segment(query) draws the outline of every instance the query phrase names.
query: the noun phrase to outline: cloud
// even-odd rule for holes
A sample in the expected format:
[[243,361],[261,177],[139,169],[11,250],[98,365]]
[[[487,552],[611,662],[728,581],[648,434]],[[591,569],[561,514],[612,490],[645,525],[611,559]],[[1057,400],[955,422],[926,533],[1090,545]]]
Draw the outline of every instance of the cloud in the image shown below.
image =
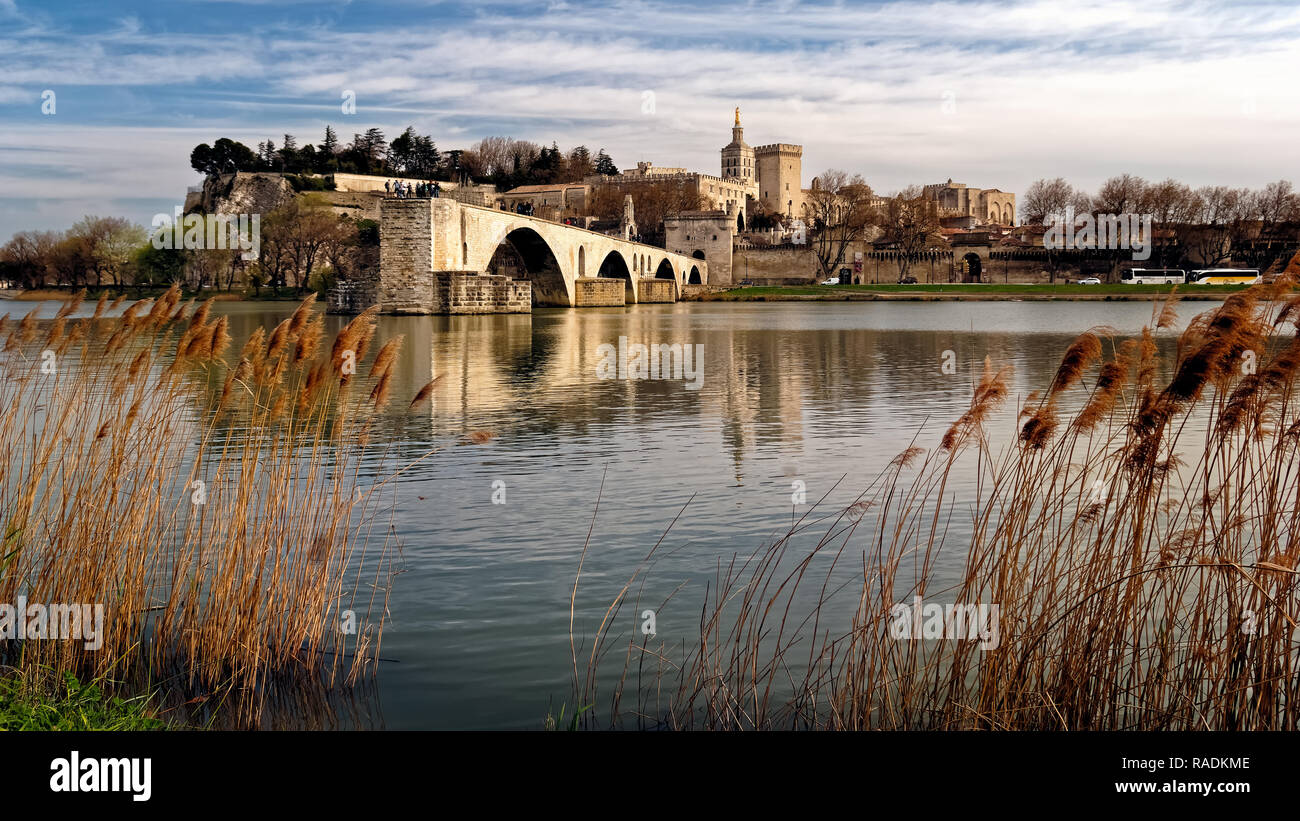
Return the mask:
[[[1111,174],[1172,175],[1192,184],[1258,185],[1291,172],[1283,163],[1300,139],[1300,91],[1291,80],[1300,28],[1300,8],[1270,3],[1232,5],[1165,0],[1063,6],[1039,0],[1006,3],[941,1],[912,3],[584,3],[390,4],[361,18],[346,2],[316,7],[192,2],[169,27],[107,7],[97,28],[42,18],[22,34],[0,34],[0,104],[0,142],[0,184],[34,198],[75,185],[105,197],[114,191],[152,197],[194,181],[187,155],[195,143],[226,135],[252,143],[288,132],[315,142],[329,122],[343,139],[374,125],[394,134],[410,123],[450,148],[492,133],[607,149],[624,168],[641,159],[717,173],[720,147],[730,139],[731,109],[740,105],[749,143],[803,143],[805,180],[829,166],[861,172],[880,191],[947,179],[1020,192],[1036,177],[1060,175],[1091,189]],[[59,128],[37,121],[29,88],[59,89]],[[357,94],[357,115],[344,117],[338,106],[344,88]],[[640,111],[645,89],[657,95],[654,117]],[[16,227],[0,221],[0,237]]]

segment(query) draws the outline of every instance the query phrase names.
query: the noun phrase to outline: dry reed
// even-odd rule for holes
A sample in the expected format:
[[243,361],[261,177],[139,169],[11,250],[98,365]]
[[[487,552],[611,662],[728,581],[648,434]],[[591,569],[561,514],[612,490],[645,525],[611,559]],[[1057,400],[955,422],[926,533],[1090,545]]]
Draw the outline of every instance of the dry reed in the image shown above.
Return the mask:
[[[309,680],[327,688],[351,684],[373,673],[383,629],[394,544],[370,532],[383,481],[362,495],[357,484],[373,414],[365,389],[351,390],[328,358],[317,359],[324,322],[308,300],[268,338],[258,328],[231,364],[222,359],[231,341],[225,317],[212,318],[210,299],[185,319],[176,288],[156,300],[133,303],[116,319],[102,297],[90,317],[72,319],[83,296],[77,294],[62,307],[45,341],[37,344],[34,312],[9,330],[0,363],[0,601],[103,605],[103,647],[91,651],[80,641],[0,639],[0,658],[9,665],[47,667],[132,683],[168,681],[170,690],[228,703],[234,725],[256,727],[263,705]],[[344,329],[357,360],[374,329],[372,310]],[[53,373],[43,369],[40,349],[60,343],[65,351]],[[397,348],[387,346],[382,378],[391,378]]]
[[[1000,374],[987,365],[967,411],[920,460],[913,444],[880,472],[852,506],[820,519],[810,511],[770,546],[720,564],[703,597],[697,624],[679,646],[637,635],[626,640],[612,626],[632,603],[633,580],[617,593],[593,635],[586,671],[575,669],[572,698],[584,727],[1085,730],[1297,729],[1300,725],[1300,588],[1300,404],[1293,395],[1300,343],[1268,332],[1300,311],[1278,286],[1256,286],[1189,323],[1178,339],[1171,378],[1160,388],[1156,337],[1151,328],[1117,346],[1107,360],[1101,334],[1090,332],[1072,343],[1045,394],[1017,411],[1030,422],[996,448],[984,427],[1005,390]],[[1000,640],[994,647],[958,638],[911,639],[890,635],[896,606],[917,597],[942,605],[997,605]],[[1156,332],[1175,322],[1172,299],[1151,320]],[[971,480],[972,498],[952,497],[957,471]],[[815,525],[824,532],[809,549],[794,546]],[[1054,424],[1067,406],[1079,408],[1068,424]],[[1067,390],[1087,393],[1076,402],[1062,398]],[[633,581],[653,562],[653,550]]]

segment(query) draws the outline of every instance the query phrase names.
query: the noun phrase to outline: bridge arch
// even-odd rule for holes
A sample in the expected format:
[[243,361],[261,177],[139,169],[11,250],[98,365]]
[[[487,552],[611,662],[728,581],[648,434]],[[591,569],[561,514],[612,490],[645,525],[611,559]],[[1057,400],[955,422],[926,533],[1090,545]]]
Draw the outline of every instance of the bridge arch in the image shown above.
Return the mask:
[[655,278],[664,279],[676,279],[676,275],[670,260],[665,257],[659,262],[654,275]]
[[585,276],[585,246],[580,245],[578,249],[577,274],[580,277]]
[[688,284],[701,284],[701,278],[698,266],[692,265],[689,272],[688,279]]
[[486,273],[504,273],[516,279],[525,279],[532,283],[533,305],[571,306],[573,302],[569,287],[565,280],[559,260],[546,239],[530,225],[510,226],[497,243],[486,269]]
[[625,281],[626,300],[629,304],[635,302],[635,293],[632,272],[624,255],[619,250],[610,250],[602,261],[596,275],[605,278],[619,278]]

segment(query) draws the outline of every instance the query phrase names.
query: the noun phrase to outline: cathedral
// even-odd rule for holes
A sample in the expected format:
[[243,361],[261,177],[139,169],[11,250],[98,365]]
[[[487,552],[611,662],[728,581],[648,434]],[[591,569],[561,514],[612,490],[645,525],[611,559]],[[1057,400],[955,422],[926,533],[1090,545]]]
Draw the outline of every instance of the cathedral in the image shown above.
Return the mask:
[[802,165],[802,145],[776,143],[752,147],[744,141],[739,108],[736,107],[731,142],[721,150],[721,174],[724,179],[733,180],[753,187],[753,198],[762,203],[768,211],[793,218],[801,216],[803,208]]

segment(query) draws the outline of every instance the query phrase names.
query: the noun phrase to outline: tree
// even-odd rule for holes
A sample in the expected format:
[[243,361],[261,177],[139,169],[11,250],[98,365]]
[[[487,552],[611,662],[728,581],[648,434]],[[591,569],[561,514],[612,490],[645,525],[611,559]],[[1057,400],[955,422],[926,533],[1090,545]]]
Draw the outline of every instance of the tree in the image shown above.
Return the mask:
[[325,134],[323,139],[319,146],[320,152],[328,157],[332,157],[338,152],[339,148],[338,140],[335,132],[331,125],[326,125]]
[[[1050,180],[1040,178],[1030,185],[1021,200],[1020,214],[1025,224],[1046,225],[1054,221],[1064,222],[1067,216],[1067,209],[1072,209],[1075,215],[1090,214],[1093,209],[1093,198],[1083,191],[1075,188],[1062,178],[1058,177]],[[1050,283],[1054,282],[1064,263],[1066,248],[1052,247],[1045,244],[1044,250]]]
[[940,225],[936,203],[924,194],[921,188],[912,185],[886,201],[882,222],[884,238],[894,244],[898,252],[896,257],[900,281],[907,276],[911,264],[919,259],[924,252],[941,241]]
[[542,148],[530,169],[530,179],[533,184],[549,184],[561,181],[565,178],[567,170],[567,161],[554,142],[550,148]]
[[259,158],[263,169],[269,170],[274,168],[277,160],[277,151],[274,142],[269,140],[259,144]]
[[1279,227],[1300,222],[1300,196],[1294,192],[1292,182],[1285,180],[1280,180],[1269,184],[1255,195],[1255,208],[1262,223],[1262,234],[1272,235]]
[[841,170],[829,169],[814,179],[804,203],[804,213],[813,247],[824,275],[833,274],[844,261],[849,244],[864,240],[870,230],[880,219],[875,206],[875,195],[859,174],[851,176]]
[[418,137],[412,126],[408,126],[400,135],[392,140],[388,147],[387,162],[394,173],[404,176],[408,174]]
[[705,205],[695,186],[681,181],[666,180],[659,182],[628,182],[607,184],[594,187],[588,209],[591,214],[603,220],[614,221],[621,219],[623,212],[625,195],[631,195],[637,224],[642,234],[662,232],[664,219],[675,216],[685,211],[701,210]]
[[1179,242],[1204,265],[1212,267],[1220,264],[1231,255],[1233,233],[1231,225],[1242,193],[1225,186],[1204,186],[1194,191],[1191,211],[1192,218],[1180,231]]
[[99,287],[105,274],[114,286],[122,286],[124,271],[131,261],[137,248],[147,240],[145,229],[125,218],[85,216],[69,229],[68,236],[81,238],[87,251],[94,275],[94,286]]
[[1132,213],[1143,213],[1147,198],[1147,183],[1143,178],[1127,174],[1123,174],[1107,179],[1093,198],[1092,204],[1094,213],[1118,215]]
[[82,287],[88,284],[88,274],[96,268],[92,249],[85,236],[70,234],[62,237],[52,248],[50,266],[59,284],[71,287]]
[[47,277],[52,273],[53,250],[61,238],[57,232],[43,231],[23,231],[13,235],[9,242],[0,248],[0,266],[3,266],[5,278],[10,279],[26,289],[37,289],[45,286]]
[[207,176],[213,176],[240,171],[253,171],[259,168],[260,161],[258,155],[242,143],[225,138],[219,138],[213,145],[201,144],[195,147],[191,153],[191,167]]
[[295,138],[290,134],[283,134],[284,141],[276,156],[281,173],[296,171],[298,162],[298,150]]
[[1042,179],[1037,180],[1030,185],[1021,199],[1020,214],[1024,223],[1030,224],[1045,225],[1051,217],[1058,216],[1063,219],[1067,207],[1074,203],[1076,196],[1075,190],[1065,179],[1058,177],[1052,180]]
[[311,287],[311,278],[319,262],[326,257],[337,244],[349,241],[356,235],[355,224],[349,219],[335,215],[326,199],[317,193],[294,198],[268,215],[263,222],[263,234],[258,263],[261,271],[273,287],[282,287],[291,283],[300,293]]
[[168,286],[173,283],[183,281],[186,264],[186,257],[190,252],[183,249],[158,248],[150,241],[137,248],[133,258],[133,282],[139,293],[143,293],[143,289],[148,286]]
[[567,160],[567,174],[566,181],[578,182],[595,173],[595,164],[588,149],[585,145],[578,145],[570,151]]
[[620,173],[618,168],[602,147],[598,153],[595,164],[595,173],[606,176],[616,176]]
[[488,176],[489,164],[477,150],[470,149],[459,152],[458,163],[464,181],[486,179]]
[[313,164],[313,169],[319,173],[331,173],[338,169],[339,144],[337,136],[333,128],[327,124],[323,139],[314,155]]

